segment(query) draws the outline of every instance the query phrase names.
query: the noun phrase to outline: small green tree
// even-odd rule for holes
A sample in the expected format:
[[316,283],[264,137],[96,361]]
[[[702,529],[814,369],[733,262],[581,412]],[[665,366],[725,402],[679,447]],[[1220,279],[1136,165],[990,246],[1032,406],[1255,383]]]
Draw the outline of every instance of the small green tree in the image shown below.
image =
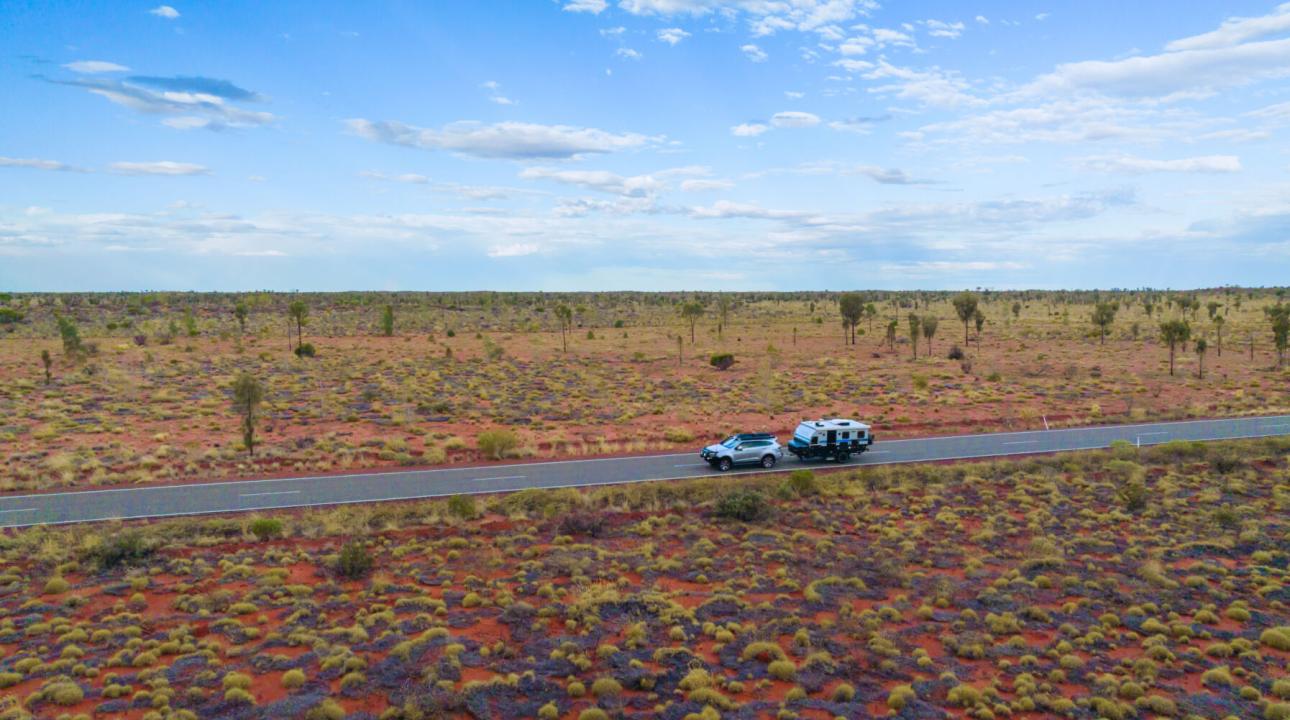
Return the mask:
[[1022,304],[1019,302],[1014,302],[1011,307],[1011,310],[1014,317],[1014,320],[1019,319],[1019,316],[1022,309]]
[[698,320],[704,313],[703,305],[696,301],[683,303],[679,311],[682,318],[688,320],[691,337],[691,343],[695,344],[695,327]]
[[723,371],[729,369],[735,362],[734,354],[729,353],[715,353],[710,358],[710,365],[718,370]]
[[78,327],[71,319],[60,314],[56,316],[57,324],[65,355],[72,356],[79,356],[83,351],[84,347],[80,336]]
[[1283,367],[1287,347],[1290,342],[1290,306],[1284,305],[1279,302],[1275,306],[1263,308],[1270,322],[1274,341],[1274,345],[1277,352],[1277,368]]
[[381,321],[382,334],[387,337],[393,336],[394,330],[394,313],[392,305],[386,304],[383,310]]
[[1218,310],[1224,305],[1221,302],[1211,301],[1206,304],[1209,318],[1212,322],[1216,318]]
[[191,309],[186,309],[183,318],[186,334],[190,337],[195,337],[199,334],[196,319]]
[[51,384],[52,380],[51,372],[52,362],[52,357],[48,349],[42,349],[40,357],[43,365],[45,382],[46,385]]
[[913,347],[913,358],[917,359],[917,346],[921,328],[922,322],[921,318],[915,313],[909,313],[908,320],[909,333]]
[[965,337],[965,346],[969,341],[969,324],[972,320],[978,307],[979,299],[975,293],[965,291],[956,295],[952,300],[957,316],[964,325]]
[[554,311],[560,328],[562,340],[562,351],[567,353],[567,336],[572,324],[573,312],[571,308],[564,304],[559,304]]
[[878,313],[877,307],[874,303],[870,302],[865,304],[864,312],[869,324],[869,332],[873,332],[873,320],[877,317]]
[[303,324],[308,316],[308,306],[301,300],[297,300],[289,303],[289,317],[295,321],[297,332],[297,346],[303,342]]
[[718,329],[718,337],[722,339],[724,330],[728,323],[729,315],[732,309],[733,303],[731,296],[721,292],[718,297],[717,306],[719,318]]
[[933,339],[937,329],[938,323],[938,318],[929,315],[922,318],[922,335],[927,341],[927,353],[928,357],[934,356],[933,343]]
[[264,396],[264,388],[257,378],[248,373],[244,372],[236,378],[233,387],[233,409],[243,418],[241,427],[244,445],[250,455],[254,456],[255,436],[255,429],[258,421],[257,412]]
[[1208,346],[1206,338],[1198,338],[1194,345],[1194,350],[1198,358],[1198,379],[1204,379],[1204,359]]
[[986,317],[982,311],[978,308],[975,312],[973,318],[974,324],[976,331],[976,339],[979,352],[980,350],[981,336],[986,321]]
[[1190,326],[1185,320],[1178,319],[1165,321],[1160,324],[1160,334],[1163,341],[1169,345],[1170,376],[1174,375],[1176,349],[1178,344],[1186,342],[1190,336]]
[[1100,329],[1101,344],[1104,344],[1107,330],[1114,321],[1116,313],[1118,310],[1118,303],[1112,302],[1098,302],[1095,307],[1091,317],[1092,323]]
[[1214,319],[1213,323],[1215,327],[1216,337],[1216,348],[1217,354],[1220,358],[1222,355],[1222,334],[1225,323],[1225,319],[1223,316],[1219,316]]
[[243,301],[238,301],[233,308],[233,314],[239,325],[239,330],[241,333],[245,333],[245,327],[247,318],[249,313],[247,305]]
[[334,568],[335,572],[342,577],[349,580],[357,580],[366,576],[373,569],[374,561],[366,547],[362,542],[355,540],[350,540],[343,545],[337,558]]
[[864,303],[863,298],[859,293],[853,292],[843,293],[839,301],[839,307],[845,327],[850,328],[850,342],[853,346],[857,340],[855,332],[856,326],[864,314]]
[[890,349],[894,350],[894,346],[897,336],[899,324],[897,319],[892,319],[888,321],[886,328],[886,340]]

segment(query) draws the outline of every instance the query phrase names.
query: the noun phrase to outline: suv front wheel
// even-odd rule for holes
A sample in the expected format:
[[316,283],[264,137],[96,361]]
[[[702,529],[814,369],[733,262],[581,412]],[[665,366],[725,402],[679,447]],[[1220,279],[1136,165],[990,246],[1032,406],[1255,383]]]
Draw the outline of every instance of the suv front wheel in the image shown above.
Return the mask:
[[722,457],[717,466],[720,471],[727,471],[731,469],[732,465],[732,460],[728,457]]
[[761,459],[761,464],[764,468],[769,469],[774,467],[776,463],[776,459],[774,455],[767,454]]

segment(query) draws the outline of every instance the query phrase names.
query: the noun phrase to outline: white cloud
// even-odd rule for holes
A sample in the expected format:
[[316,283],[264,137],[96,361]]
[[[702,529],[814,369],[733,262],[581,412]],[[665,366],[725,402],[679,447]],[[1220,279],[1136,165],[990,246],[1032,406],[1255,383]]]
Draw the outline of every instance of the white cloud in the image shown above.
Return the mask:
[[63,67],[78,73],[89,74],[116,72],[124,72],[129,71],[128,67],[113,62],[94,60],[87,61],[75,61],[64,64]]
[[733,188],[735,184],[727,180],[703,179],[690,179],[682,182],[680,186],[681,190],[687,192],[697,192],[723,190]]
[[976,15],[975,18],[975,22],[982,25],[989,25],[990,22],[988,18],[982,15]]
[[755,44],[745,44],[739,49],[753,62],[760,63],[766,61],[769,57],[760,47]]
[[607,5],[606,0],[572,0],[563,6],[563,10],[567,12],[585,12],[597,15],[606,9]]
[[675,46],[683,40],[691,36],[691,34],[680,28],[673,28],[659,29],[656,34],[657,39],[670,45]]
[[252,101],[262,99],[259,95],[220,79],[191,76],[171,77],[131,77],[121,80],[98,78],[78,78],[70,80],[47,80],[55,84],[80,88],[120,105],[144,114],[170,116],[162,123],[177,129],[207,128],[217,130],[268,125],[276,120],[275,116],[267,112],[247,110],[233,105],[229,100]]
[[1285,3],[1276,7],[1271,14],[1252,18],[1233,17],[1225,20],[1219,28],[1213,31],[1173,41],[1164,46],[1167,51],[1195,50],[1228,47],[1269,35],[1290,31],[1290,3]]
[[166,5],[161,5],[148,11],[150,14],[170,20],[176,19],[180,17],[180,13],[173,7]]
[[1041,22],[1047,19],[1051,14],[1044,12],[1046,13],[1040,13],[1034,16],[1034,19]]
[[50,171],[79,172],[89,172],[86,170],[57,161],[47,159],[0,157],[0,167],[10,167],[36,169]]
[[202,165],[170,161],[157,161],[153,162],[120,162],[112,163],[110,167],[112,171],[119,174],[136,175],[187,176],[209,174],[209,169]]
[[952,108],[981,105],[986,102],[971,93],[969,83],[956,72],[933,67],[923,70],[895,66],[883,59],[879,61],[878,65],[864,74],[865,79],[876,80],[889,80],[887,83],[869,88],[870,92],[880,94],[892,94],[899,98],[912,100],[924,105]]
[[770,129],[767,125],[759,123],[746,123],[737,125],[731,127],[731,133],[736,136],[741,137],[754,137],[760,135]]
[[785,91],[784,94],[787,98],[792,99],[800,99],[805,97],[805,93],[796,91]]
[[1125,155],[1103,155],[1081,158],[1076,163],[1084,169],[1101,172],[1140,174],[1160,172],[1173,173],[1202,173],[1206,174],[1235,173],[1242,170],[1239,157],[1230,155],[1218,155],[1202,156],[1169,160],[1158,160]]
[[774,114],[771,119],[771,124],[778,128],[799,128],[810,127],[820,124],[820,117],[812,113],[797,111],[785,111]]
[[965,28],[964,22],[946,22],[933,19],[922,21],[930,36],[950,39],[954,39],[959,37]]
[[1042,76],[1020,91],[1020,95],[1050,95],[1082,91],[1135,100],[1170,101],[1208,96],[1221,89],[1250,84],[1259,80],[1290,76],[1290,38],[1229,46],[1177,51],[1112,61],[1085,61],[1060,65],[1051,73]]
[[406,173],[394,175],[390,175],[377,171],[366,170],[360,172],[358,176],[368,179],[390,181],[414,184],[426,184],[429,180],[426,176],[413,173]]
[[624,47],[621,47],[616,49],[615,53],[618,57],[631,60],[639,60],[643,57],[641,53],[633,49]]
[[487,252],[488,257],[497,258],[520,257],[536,254],[541,251],[541,246],[535,243],[514,243],[510,244],[491,246]]
[[716,13],[725,17],[744,16],[755,36],[770,35],[782,30],[826,32],[835,25],[866,15],[878,8],[877,0],[800,0],[782,1],[750,0],[620,0],[619,7],[629,13],[637,15],[654,15],[666,17],[682,15],[698,16]]
[[418,127],[395,121],[372,121],[364,119],[350,119],[346,124],[355,134],[372,141],[428,150],[444,150],[482,158],[529,159],[565,159],[587,154],[600,154],[637,148],[661,142],[662,138],[633,133],[613,133],[593,128],[513,122],[505,122],[488,125],[472,121],[451,122],[440,130]]
[[663,182],[651,175],[642,175],[626,177],[605,171],[579,170],[562,170],[539,167],[532,167],[521,171],[520,177],[526,179],[547,179],[562,183],[630,197],[648,197],[665,187]]

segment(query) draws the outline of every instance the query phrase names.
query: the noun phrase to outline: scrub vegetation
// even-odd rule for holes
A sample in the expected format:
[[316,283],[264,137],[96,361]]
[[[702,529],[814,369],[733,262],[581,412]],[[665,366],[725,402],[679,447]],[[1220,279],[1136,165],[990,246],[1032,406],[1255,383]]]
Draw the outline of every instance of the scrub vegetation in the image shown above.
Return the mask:
[[[5,295],[0,304],[14,320],[0,327],[0,491],[120,485],[504,460],[666,451],[717,440],[730,430],[788,433],[802,417],[857,417],[873,424],[883,438],[1290,411],[1290,372],[1282,363],[1289,307],[1278,290],[1222,289],[1182,294],[1160,292],[854,293],[583,293],[107,294]],[[1203,337],[1207,353],[1194,352]]]
[[1130,446],[1005,462],[881,467],[481,496],[465,512],[457,499],[205,518],[24,529],[0,534],[0,706],[5,718],[613,718],[887,717],[918,718],[1282,718],[1290,704],[1290,542],[1290,439],[1207,444],[1177,443],[1142,450]]

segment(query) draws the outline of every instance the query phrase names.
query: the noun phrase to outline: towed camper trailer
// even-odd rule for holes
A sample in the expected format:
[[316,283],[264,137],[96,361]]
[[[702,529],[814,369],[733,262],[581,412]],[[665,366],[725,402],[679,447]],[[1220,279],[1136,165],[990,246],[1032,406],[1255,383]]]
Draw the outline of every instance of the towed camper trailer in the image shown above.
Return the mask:
[[873,442],[873,435],[869,425],[851,419],[823,419],[804,421],[797,427],[786,449],[803,461],[812,460],[832,460],[838,462],[846,462],[851,455],[863,453]]

